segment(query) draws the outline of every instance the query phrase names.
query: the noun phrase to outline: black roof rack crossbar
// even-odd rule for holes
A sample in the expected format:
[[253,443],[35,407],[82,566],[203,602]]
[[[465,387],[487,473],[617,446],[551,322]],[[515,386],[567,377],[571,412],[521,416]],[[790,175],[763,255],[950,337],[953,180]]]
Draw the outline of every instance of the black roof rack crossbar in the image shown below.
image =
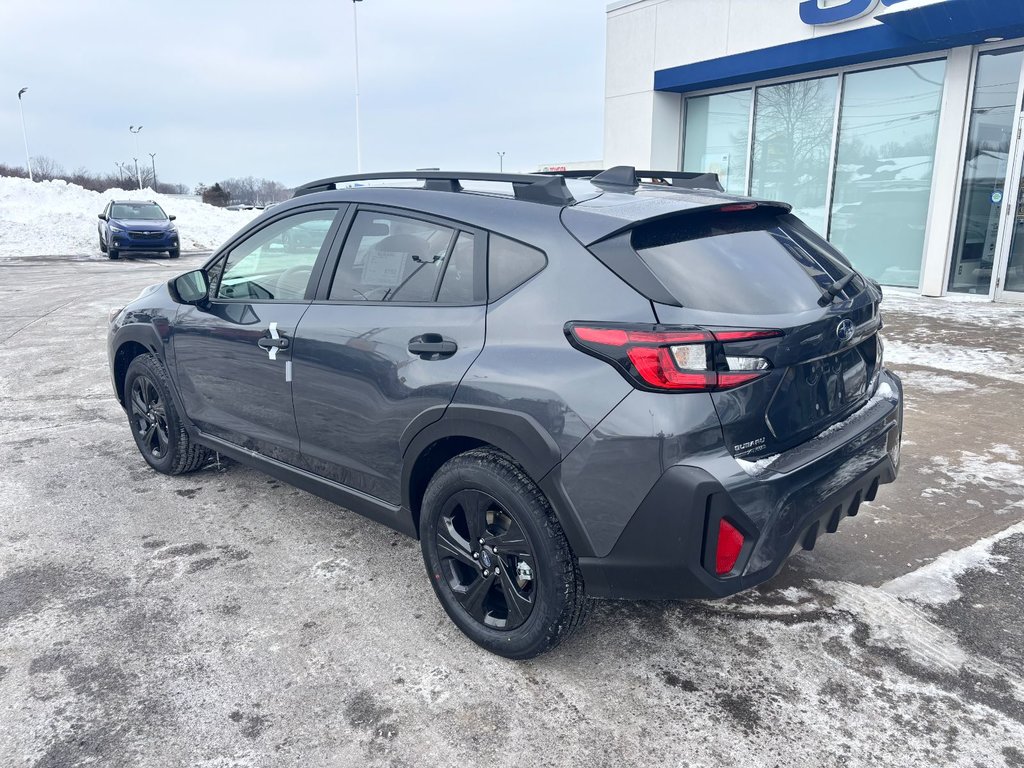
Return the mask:
[[424,180],[424,188],[429,190],[457,192],[462,191],[461,181],[505,182],[512,184],[515,198],[519,200],[559,206],[571,205],[576,202],[568,188],[563,177],[555,175],[467,172],[463,173],[436,171],[400,171],[394,172],[370,173],[330,177],[296,187],[293,197],[318,192],[337,189],[339,184],[364,181],[395,180]]
[[617,166],[609,169],[553,171],[542,171],[541,175],[563,176],[563,178],[586,179],[600,185],[636,187],[644,179],[649,179],[680,188],[696,188],[724,190],[716,173],[699,173],[675,171],[639,170],[629,166]]

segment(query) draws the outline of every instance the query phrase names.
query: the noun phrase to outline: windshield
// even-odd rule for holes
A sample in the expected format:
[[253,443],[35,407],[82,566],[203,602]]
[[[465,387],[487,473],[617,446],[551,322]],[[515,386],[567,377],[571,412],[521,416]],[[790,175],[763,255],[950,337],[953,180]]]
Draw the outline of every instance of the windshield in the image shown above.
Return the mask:
[[167,218],[164,212],[156,203],[123,203],[119,204],[114,204],[111,209],[110,218],[117,219],[133,219],[158,220]]

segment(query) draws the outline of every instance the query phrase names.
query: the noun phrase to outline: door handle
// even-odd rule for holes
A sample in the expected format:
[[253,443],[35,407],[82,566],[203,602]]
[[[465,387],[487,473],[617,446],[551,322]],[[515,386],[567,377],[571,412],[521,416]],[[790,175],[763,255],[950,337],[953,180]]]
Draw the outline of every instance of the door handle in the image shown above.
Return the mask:
[[276,338],[262,337],[257,341],[257,345],[261,348],[266,350],[287,348],[289,345],[289,340],[286,338]]
[[270,360],[276,360],[277,353],[279,349],[286,349],[289,345],[289,339],[278,333],[277,322],[271,322],[268,329],[269,336],[263,336],[257,340],[257,346],[267,351]]
[[439,333],[428,333],[410,339],[408,346],[408,351],[425,359],[438,359],[454,355],[458,348],[454,341],[444,339]]

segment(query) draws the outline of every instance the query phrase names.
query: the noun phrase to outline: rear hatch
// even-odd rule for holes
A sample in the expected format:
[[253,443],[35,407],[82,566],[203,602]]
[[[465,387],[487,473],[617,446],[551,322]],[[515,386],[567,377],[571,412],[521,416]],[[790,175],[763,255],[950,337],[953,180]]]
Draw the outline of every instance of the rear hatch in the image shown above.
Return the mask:
[[[682,213],[639,225],[591,249],[605,262],[610,249],[635,252],[650,273],[630,281],[635,285],[654,278],[657,288],[646,287],[659,323],[667,327],[700,328],[712,332],[716,342],[708,346],[708,365],[724,381],[723,371],[760,371],[762,376],[734,388],[716,387],[710,392],[733,456],[756,460],[794,447],[850,415],[868,400],[876,387],[881,358],[879,305],[882,291],[854,271],[847,259],[786,209],[747,202]],[[741,333],[750,330],[779,332],[773,335]]]

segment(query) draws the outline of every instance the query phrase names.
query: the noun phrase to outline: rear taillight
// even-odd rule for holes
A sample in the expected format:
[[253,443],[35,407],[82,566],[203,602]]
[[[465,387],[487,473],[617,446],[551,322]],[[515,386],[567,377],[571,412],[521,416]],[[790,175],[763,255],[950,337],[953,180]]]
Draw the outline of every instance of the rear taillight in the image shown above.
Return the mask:
[[[761,340],[782,336],[779,330],[726,330],[712,331],[700,328],[682,328],[652,325],[609,326],[586,323],[568,323],[565,330],[570,343],[579,349],[613,364],[639,388],[658,391],[689,392],[705,392],[731,389],[763,377],[771,370],[771,362],[762,357],[728,355],[726,344]],[[725,361],[725,367],[715,364],[716,359]]]
[[744,536],[739,530],[725,519],[720,519],[715,556],[716,574],[720,576],[730,573],[736,565],[744,544]]

